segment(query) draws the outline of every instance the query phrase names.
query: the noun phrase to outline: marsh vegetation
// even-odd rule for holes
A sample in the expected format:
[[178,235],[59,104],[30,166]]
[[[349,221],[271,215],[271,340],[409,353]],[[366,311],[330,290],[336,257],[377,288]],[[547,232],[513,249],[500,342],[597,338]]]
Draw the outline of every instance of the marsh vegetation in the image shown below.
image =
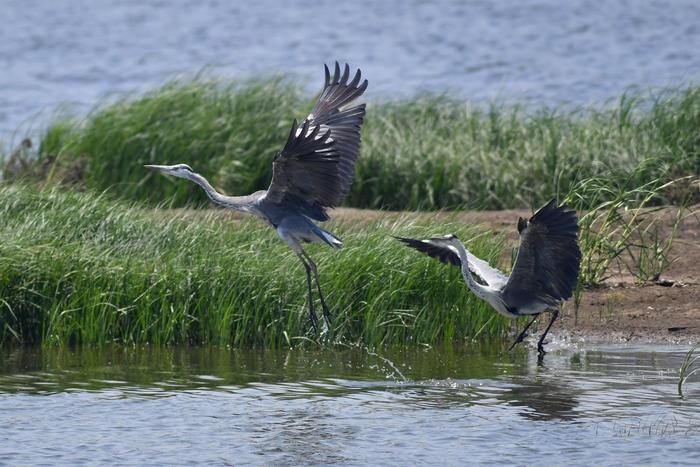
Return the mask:
[[[206,201],[198,187],[149,174],[142,164],[186,162],[229,194],[246,194],[269,184],[272,157],[286,137],[291,119],[308,113],[312,100],[295,84],[278,78],[235,83],[200,78],[190,82],[173,82],[157,90],[98,105],[85,119],[62,117],[50,122],[37,145],[22,148],[20,163],[5,164],[6,183],[0,186],[0,342],[71,344],[119,342],[128,343],[286,346],[308,341],[301,265],[272,232],[255,222],[219,213],[175,210],[170,208],[204,206]],[[496,104],[480,109],[444,96],[426,95],[402,102],[371,102],[363,132],[362,152],[346,206],[365,208],[440,210],[534,207],[554,196],[581,211],[582,276],[573,302],[577,308],[583,287],[599,285],[615,270],[626,269],[640,284],[659,280],[669,265],[674,232],[660,232],[650,206],[697,201],[700,141],[694,129],[700,125],[700,88],[686,88],[648,96],[626,95],[608,109],[583,109],[569,113]],[[469,293],[457,271],[417,257],[394,243],[390,235],[420,236],[447,232],[458,234],[476,254],[510,269],[503,261],[503,238],[429,213],[382,220],[334,223],[330,226],[346,243],[341,253],[313,248],[335,317],[326,339],[369,345],[437,343],[503,335],[509,325]]]
[[[554,196],[562,198],[585,180],[603,180],[597,199],[618,187],[640,187],[654,180],[663,183],[700,172],[700,86],[644,94],[625,94],[608,107],[565,112],[547,108],[535,109],[497,103],[482,108],[440,95],[425,95],[397,102],[371,101],[362,133],[363,141],[355,181],[345,204],[350,207],[400,210],[473,209],[496,209],[538,206]],[[245,194],[267,187],[271,174],[271,159],[285,141],[291,120],[307,114],[313,101],[294,83],[278,78],[239,82],[202,79],[171,83],[150,92],[99,105],[84,119],[65,117],[50,122],[40,142],[35,163],[28,175],[50,182],[62,182],[97,191],[108,190],[113,197],[158,203],[167,198],[175,207],[206,200],[198,188],[150,177],[142,171],[142,164],[186,162],[230,195]],[[689,190],[678,188],[657,193],[653,203],[681,202]],[[593,206],[582,198],[580,203],[585,209]]]

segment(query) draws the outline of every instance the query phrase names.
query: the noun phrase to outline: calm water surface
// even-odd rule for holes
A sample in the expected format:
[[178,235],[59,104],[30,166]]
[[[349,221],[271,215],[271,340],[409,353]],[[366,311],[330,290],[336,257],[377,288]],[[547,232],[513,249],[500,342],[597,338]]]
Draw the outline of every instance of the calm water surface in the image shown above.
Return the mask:
[[294,351],[236,351],[211,349],[64,351],[17,350],[0,353],[0,463],[66,465],[103,463],[124,465],[241,464],[372,464],[443,463],[452,465],[509,463],[563,465],[666,464],[670,462],[696,464],[700,454],[700,383],[688,383],[684,399],[676,394],[677,373],[685,348],[610,347],[552,351],[540,366],[534,354],[501,355],[486,348],[396,351],[377,356],[360,350]]
[[83,113],[106,95],[150,88],[173,77],[210,67],[214,74],[234,78],[277,72],[294,73],[307,80],[311,92],[321,84],[320,63],[343,59],[363,68],[371,83],[367,98],[409,96],[421,91],[446,91],[476,102],[497,97],[557,106],[600,103],[630,87],[676,86],[700,78],[700,3],[696,0],[618,0],[614,1],[504,0],[395,0],[338,2],[334,0],[303,2],[206,0],[202,1],[104,0],[3,0],[0,17],[0,137],[10,143],[31,127],[40,127],[60,105],[66,104]]

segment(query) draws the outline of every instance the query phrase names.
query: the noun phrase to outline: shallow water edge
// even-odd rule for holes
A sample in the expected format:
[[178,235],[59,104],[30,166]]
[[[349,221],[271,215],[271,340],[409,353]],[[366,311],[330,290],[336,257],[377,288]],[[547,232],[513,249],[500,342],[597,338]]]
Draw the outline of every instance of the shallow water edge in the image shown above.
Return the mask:
[[697,382],[688,382],[685,399],[676,394],[677,372],[685,350],[675,346],[612,346],[554,350],[539,365],[535,354],[524,350],[508,355],[489,348],[470,348],[394,350],[372,355],[358,348],[342,351],[262,351],[198,348],[74,351],[23,349],[3,353],[0,368],[0,457],[13,464],[48,462],[57,465],[83,463],[186,464],[196,462],[216,464],[400,464],[409,461],[455,465],[463,463],[531,463],[546,458],[553,464],[665,463],[669,458],[679,463],[692,463],[698,454],[700,387]]

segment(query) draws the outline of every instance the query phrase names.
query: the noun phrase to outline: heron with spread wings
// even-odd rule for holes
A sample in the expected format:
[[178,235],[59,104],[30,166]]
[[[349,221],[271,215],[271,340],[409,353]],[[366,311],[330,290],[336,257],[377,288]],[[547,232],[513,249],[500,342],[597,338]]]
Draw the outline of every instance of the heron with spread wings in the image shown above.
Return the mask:
[[[469,288],[479,297],[485,300],[499,313],[510,318],[531,315],[532,319],[516,339],[511,348],[523,340],[528,329],[542,312],[552,312],[551,320],[538,342],[538,350],[541,356],[545,353],[543,346],[545,337],[559,314],[561,303],[571,297],[578,279],[581,259],[581,254],[577,239],[578,235],[578,219],[575,211],[557,205],[556,200],[551,200],[537,211],[529,220],[519,218],[517,228],[520,235],[520,247],[510,277],[469,252],[458,238],[453,235],[435,237],[425,240],[396,237],[401,241],[423,253],[445,263],[461,267],[462,274]],[[477,282],[472,274],[476,275],[481,283]]]
[[325,65],[325,82],[323,90],[311,112],[300,125],[294,120],[284,148],[273,159],[272,179],[268,189],[259,191],[247,196],[228,196],[218,193],[203,176],[195,172],[187,164],[167,165],[145,165],[166,174],[187,179],[201,186],[213,202],[225,208],[253,214],[262,219],[272,226],[290,249],[294,251],[304,265],[307,280],[309,315],[314,332],[318,327],[318,319],[314,309],[312,275],[315,281],[326,324],[330,326],[330,313],[321,288],[317,268],[314,262],[302,247],[303,242],[323,243],[340,250],[343,242],[331,233],[317,226],[313,221],[323,222],[330,218],[326,210],[341,203],[352,182],[360,146],[360,130],[365,114],[365,104],[344,108],[364,93],[368,84],[366,79],[362,81],[359,68],[350,80],[350,67],[345,65],[343,71],[336,61],[333,76]]

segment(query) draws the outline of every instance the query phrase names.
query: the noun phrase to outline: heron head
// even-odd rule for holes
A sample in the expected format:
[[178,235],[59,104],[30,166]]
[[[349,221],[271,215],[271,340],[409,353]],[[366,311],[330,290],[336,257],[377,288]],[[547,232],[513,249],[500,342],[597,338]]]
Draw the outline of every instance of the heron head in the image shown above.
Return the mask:
[[446,234],[448,235],[443,235],[430,237],[428,241],[433,243],[438,244],[445,246],[455,246],[459,241],[458,237],[453,234]]
[[159,171],[165,174],[170,175],[181,178],[189,178],[194,173],[192,169],[186,164],[178,164],[174,165],[145,165],[144,167],[155,170]]
[[459,241],[459,239],[456,235],[452,234],[448,234],[437,238],[440,240],[449,243],[454,244]]

